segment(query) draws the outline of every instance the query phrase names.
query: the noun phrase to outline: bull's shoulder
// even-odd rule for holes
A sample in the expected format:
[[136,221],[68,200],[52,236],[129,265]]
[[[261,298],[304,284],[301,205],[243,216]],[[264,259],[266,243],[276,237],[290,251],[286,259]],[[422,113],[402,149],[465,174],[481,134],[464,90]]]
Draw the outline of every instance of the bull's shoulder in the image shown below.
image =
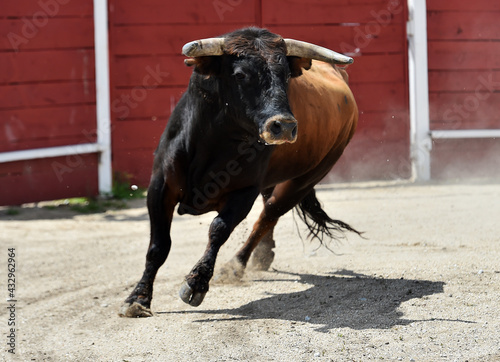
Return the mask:
[[348,84],[348,76],[346,71],[334,65],[327,63],[313,60],[311,68],[298,77],[294,78],[290,81],[290,98],[291,103],[295,103],[299,102],[302,97],[310,97],[331,101],[336,98],[343,99],[346,97],[350,100],[355,101]]
[[299,123],[299,139],[301,135],[301,129],[317,130],[321,129],[323,134],[331,138],[340,138],[340,141],[350,139],[357,125],[358,109],[354,96],[347,83],[345,71],[333,65],[318,61],[313,61],[311,68],[298,77],[291,79],[288,94],[292,111]]
[[[302,80],[306,80],[310,79],[316,83],[329,83],[334,84],[338,82],[348,84],[349,77],[347,73],[344,69],[332,64],[326,63],[321,61],[313,60],[311,66],[311,67],[308,71],[304,71],[303,74]],[[301,77],[297,78],[300,79]]]

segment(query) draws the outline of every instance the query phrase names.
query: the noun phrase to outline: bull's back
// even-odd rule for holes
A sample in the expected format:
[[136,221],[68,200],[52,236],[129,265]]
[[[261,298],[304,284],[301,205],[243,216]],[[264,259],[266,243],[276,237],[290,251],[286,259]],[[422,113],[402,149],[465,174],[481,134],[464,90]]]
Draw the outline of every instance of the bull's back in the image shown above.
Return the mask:
[[313,60],[311,69],[303,72],[301,76],[294,78],[290,81],[288,93],[289,100],[293,114],[298,121],[298,135],[296,143],[277,146],[271,158],[266,179],[266,184],[273,184],[305,174],[314,169],[320,162],[333,153],[342,152],[354,134],[358,118],[358,109],[352,93],[347,85],[345,72],[329,64]]

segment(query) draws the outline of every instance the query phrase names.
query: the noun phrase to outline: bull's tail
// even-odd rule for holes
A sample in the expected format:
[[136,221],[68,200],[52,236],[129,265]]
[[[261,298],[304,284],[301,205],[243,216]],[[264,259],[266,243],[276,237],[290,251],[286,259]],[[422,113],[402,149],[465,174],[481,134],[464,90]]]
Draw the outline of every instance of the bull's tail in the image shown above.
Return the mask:
[[339,220],[335,220],[330,218],[323,209],[315,194],[315,190],[313,188],[302,200],[299,204],[295,207],[299,216],[309,229],[311,238],[316,238],[322,243],[325,235],[331,239],[337,240],[345,238],[345,232],[349,231],[357,234],[361,236],[363,234],[348,224]]

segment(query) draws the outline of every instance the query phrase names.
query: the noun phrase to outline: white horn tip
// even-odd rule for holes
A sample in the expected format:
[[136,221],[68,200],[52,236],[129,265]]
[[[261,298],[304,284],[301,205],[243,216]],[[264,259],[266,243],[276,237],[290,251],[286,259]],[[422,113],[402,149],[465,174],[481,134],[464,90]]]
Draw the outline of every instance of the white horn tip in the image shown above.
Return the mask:
[[192,41],[190,42],[185,44],[182,49],[182,54],[189,57],[194,56],[194,55],[200,47],[200,43],[199,45],[198,41]]
[[354,61],[354,59],[350,57],[346,56],[345,57],[345,61],[344,59],[343,64],[347,64],[345,65],[352,64]]

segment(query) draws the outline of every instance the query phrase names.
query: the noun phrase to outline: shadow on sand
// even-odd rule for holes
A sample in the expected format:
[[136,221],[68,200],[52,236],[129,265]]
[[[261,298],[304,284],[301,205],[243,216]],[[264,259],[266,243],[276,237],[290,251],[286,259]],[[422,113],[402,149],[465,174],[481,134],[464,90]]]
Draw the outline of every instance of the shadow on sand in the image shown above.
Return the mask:
[[[278,271],[278,275],[287,275],[283,282],[295,281],[312,286],[304,291],[280,294],[271,294],[267,297],[254,301],[234,309],[198,310],[179,312],[160,312],[160,314],[181,313],[193,313],[211,315],[210,318],[197,320],[197,322],[239,320],[273,319],[286,321],[307,322],[317,326],[317,331],[326,332],[332,329],[346,327],[359,330],[366,329],[386,329],[398,325],[406,325],[415,321],[403,318],[402,312],[398,310],[401,304],[412,299],[417,299],[434,294],[443,293],[444,282],[436,282],[424,280],[386,279],[359,274],[349,270],[341,270],[326,276],[322,276],[307,274],[297,274]],[[268,280],[255,280],[252,282],[275,282],[281,280],[277,278]],[[472,323],[458,320],[456,322]],[[290,276],[297,278],[289,280]]]

